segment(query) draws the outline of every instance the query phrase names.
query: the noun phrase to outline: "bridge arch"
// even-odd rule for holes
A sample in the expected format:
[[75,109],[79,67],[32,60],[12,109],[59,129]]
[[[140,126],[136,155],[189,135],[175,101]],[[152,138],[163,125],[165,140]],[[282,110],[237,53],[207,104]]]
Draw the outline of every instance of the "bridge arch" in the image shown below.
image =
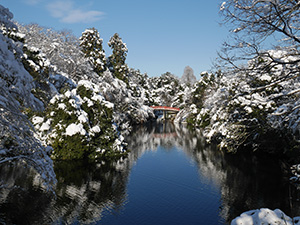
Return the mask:
[[151,108],[155,109],[153,110],[168,111],[179,112],[180,110],[180,108],[171,107],[165,106],[151,106]]
[[163,119],[167,119],[168,117],[168,115],[173,114],[171,115],[177,114],[180,110],[180,108],[165,106],[151,106],[151,108],[155,111],[162,111],[163,113]]

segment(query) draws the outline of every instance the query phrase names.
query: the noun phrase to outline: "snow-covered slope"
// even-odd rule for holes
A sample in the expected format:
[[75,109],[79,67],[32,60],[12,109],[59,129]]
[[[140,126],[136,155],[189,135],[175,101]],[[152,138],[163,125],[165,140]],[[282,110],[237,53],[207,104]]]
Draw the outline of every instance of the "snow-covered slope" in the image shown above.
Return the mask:
[[[27,165],[33,167],[44,181],[49,188],[55,183],[55,176],[52,165],[52,161],[48,155],[48,151],[34,135],[33,129],[30,122],[24,112],[28,108],[35,110],[43,110],[43,103],[32,94],[31,91],[34,87],[33,79],[25,69],[19,58],[15,56],[22,54],[22,48],[18,46],[21,43],[17,43],[0,32],[0,141],[0,163],[11,163],[18,160],[25,161]],[[13,29],[14,27],[11,22],[13,16],[9,11],[9,10],[0,5],[0,21],[3,29]]]

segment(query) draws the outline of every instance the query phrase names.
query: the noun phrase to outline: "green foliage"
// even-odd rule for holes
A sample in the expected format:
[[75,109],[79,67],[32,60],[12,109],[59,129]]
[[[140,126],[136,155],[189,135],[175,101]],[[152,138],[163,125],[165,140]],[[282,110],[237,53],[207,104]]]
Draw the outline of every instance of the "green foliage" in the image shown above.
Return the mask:
[[203,115],[202,114],[199,127],[202,128],[204,128],[210,125],[210,115],[207,113]]
[[193,128],[196,127],[197,119],[196,121],[196,116],[194,115],[189,115],[186,120],[187,124],[189,128]]
[[65,136],[67,135],[61,136],[60,135],[52,141],[52,146],[54,150],[54,151],[53,155],[55,159],[68,160],[72,159],[72,160],[76,159],[80,159],[87,158],[87,157],[89,153],[89,148],[87,140],[79,134],[76,134],[72,136]]
[[198,114],[193,114],[189,115],[187,119],[186,120],[187,123],[189,127],[205,128],[209,126],[211,122],[211,119],[209,113],[206,113],[202,115],[201,114],[200,119],[198,118],[197,117]]
[[226,106],[228,117],[226,121],[226,126],[227,132],[222,141],[222,148],[234,153],[238,151],[248,149],[252,151],[257,151],[272,154],[280,155],[289,149],[292,143],[289,137],[291,133],[286,129],[274,129],[267,118],[274,110],[275,103],[269,104],[271,103],[258,102],[255,98],[261,98],[264,93],[248,95],[244,94],[234,99]]
[[89,89],[88,89],[83,85],[79,85],[76,90],[76,93],[83,99],[85,97],[91,99],[93,95],[93,91]]
[[206,86],[201,83],[197,83],[197,86],[195,90],[193,91],[192,96],[192,103],[194,103],[197,107],[197,108],[201,109],[203,106],[204,99],[205,95]]

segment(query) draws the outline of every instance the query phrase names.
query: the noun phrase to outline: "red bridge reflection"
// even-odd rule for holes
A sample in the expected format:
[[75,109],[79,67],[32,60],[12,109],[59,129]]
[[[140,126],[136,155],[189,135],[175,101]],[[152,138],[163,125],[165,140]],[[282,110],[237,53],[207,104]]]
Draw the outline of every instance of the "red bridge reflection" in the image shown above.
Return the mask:
[[178,136],[176,132],[172,133],[155,133],[151,136],[154,138],[164,139],[173,137],[177,137]]

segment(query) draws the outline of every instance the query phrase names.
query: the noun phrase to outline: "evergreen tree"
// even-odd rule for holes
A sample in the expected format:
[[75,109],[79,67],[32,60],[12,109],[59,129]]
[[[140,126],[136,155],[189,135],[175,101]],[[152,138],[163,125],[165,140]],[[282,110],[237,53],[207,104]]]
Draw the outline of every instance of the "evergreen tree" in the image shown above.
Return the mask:
[[126,45],[119,36],[119,34],[115,33],[108,43],[109,47],[111,47],[112,51],[112,55],[110,56],[109,57],[109,68],[113,73],[116,77],[128,83],[128,79],[126,76],[128,70],[127,66],[125,62],[128,50]]
[[100,74],[104,72],[106,69],[106,62],[105,53],[103,49],[102,42],[103,44],[103,39],[100,38],[99,32],[94,28],[90,28],[92,29],[87,29],[83,32],[81,37],[80,38],[80,45],[83,52],[86,58],[88,58],[92,64],[96,73]]
[[188,66],[186,66],[184,70],[184,72],[182,76],[181,81],[187,84],[188,85],[193,85],[197,80],[194,74],[194,72],[192,68]]

